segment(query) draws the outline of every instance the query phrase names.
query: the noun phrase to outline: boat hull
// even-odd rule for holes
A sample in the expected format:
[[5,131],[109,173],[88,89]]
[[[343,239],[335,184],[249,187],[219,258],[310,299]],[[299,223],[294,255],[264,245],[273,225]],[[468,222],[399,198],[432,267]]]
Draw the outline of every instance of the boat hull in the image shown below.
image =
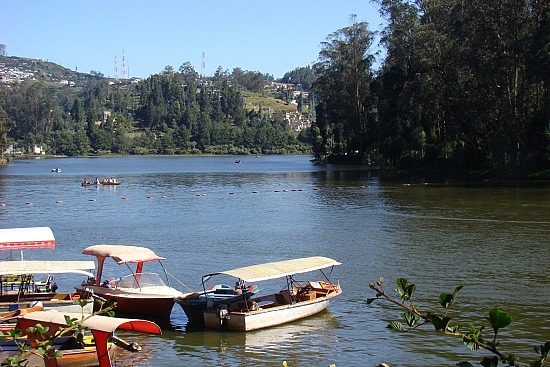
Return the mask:
[[206,329],[237,331],[250,331],[280,325],[308,317],[316,314],[326,309],[332,299],[341,293],[341,289],[322,297],[316,298],[312,300],[298,302],[293,304],[279,306],[251,311],[241,312],[230,312],[229,318],[220,319],[216,309],[208,309],[203,312],[204,321]]
[[188,319],[188,324],[193,327],[205,327],[203,313],[207,309],[215,309],[222,304],[228,305],[234,302],[243,301],[241,300],[249,299],[253,293],[249,292],[238,295],[233,295],[222,297],[218,295],[212,294],[207,298],[203,296],[194,296],[197,294],[192,294],[186,297],[181,297],[175,300],[182,308]]
[[98,311],[102,307],[104,308],[110,306],[116,302],[114,310],[117,316],[124,315],[136,315],[158,319],[169,319],[175,300],[175,295],[128,293],[102,287],[94,286],[85,288],[77,287],[78,292],[82,297],[90,294],[92,289],[94,294],[107,300],[107,304],[103,305],[96,299],[94,302],[94,311]]

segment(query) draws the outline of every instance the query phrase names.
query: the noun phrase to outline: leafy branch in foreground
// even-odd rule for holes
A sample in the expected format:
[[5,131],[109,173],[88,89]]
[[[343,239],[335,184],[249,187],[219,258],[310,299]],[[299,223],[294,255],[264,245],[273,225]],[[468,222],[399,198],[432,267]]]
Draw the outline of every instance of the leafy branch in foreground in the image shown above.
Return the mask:
[[[379,299],[385,300],[398,306],[404,311],[401,315],[404,322],[393,321],[388,324],[388,328],[394,331],[401,332],[411,331],[425,324],[432,324],[436,332],[441,332],[445,334],[460,337],[466,346],[473,350],[485,349],[494,355],[484,357],[479,364],[485,367],[497,367],[499,362],[509,366],[523,366],[516,355],[503,353],[499,348],[498,335],[500,330],[511,324],[512,320],[509,314],[496,308],[491,309],[486,319],[493,332],[492,337],[486,340],[484,336],[485,326],[477,327],[473,324],[469,324],[468,328],[463,332],[458,325],[452,325],[449,310],[454,305],[458,292],[462,289],[462,285],[457,286],[452,293],[441,292],[438,301],[445,311],[441,313],[424,312],[414,303],[413,296],[417,286],[404,278],[396,279],[397,287],[395,291],[399,298],[391,297],[383,287],[384,279],[380,278],[376,283],[370,283],[369,287],[376,292],[376,297],[367,299],[367,305]],[[546,341],[543,345],[533,347],[538,358],[529,362],[529,366],[540,367],[547,361],[550,350],[550,341]],[[464,361],[456,364],[460,367],[474,367],[470,362]]]
[[62,357],[62,352],[55,349],[53,344],[54,339],[64,336],[73,336],[78,344],[83,344],[84,340],[84,333],[89,329],[83,326],[83,322],[95,315],[103,315],[114,316],[114,312],[112,311],[116,304],[109,307],[103,308],[105,300],[97,299],[101,309],[89,315],[84,316],[84,308],[90,301],[83,299],[73,301],[73,303],[81,307],[81,318],[72,318],[66,315],[65,316],[66,327],[61,328],[56,332],[49,336],[49,326],[44,326],[39,323],[26,329],[27,335],[32,335],[33,343],[32,347],[23,336],[22,330],[18,329],[14,329],[10,330],[5,333],[0,330],[0,339],[5,341],[12,340],[20,351],[20,354],[12,357],[7,357],[4,361],[0,361],[0,366],[28,366],[27,358],[32,354],[36,354],[40,355],[45,359],[52,359]]

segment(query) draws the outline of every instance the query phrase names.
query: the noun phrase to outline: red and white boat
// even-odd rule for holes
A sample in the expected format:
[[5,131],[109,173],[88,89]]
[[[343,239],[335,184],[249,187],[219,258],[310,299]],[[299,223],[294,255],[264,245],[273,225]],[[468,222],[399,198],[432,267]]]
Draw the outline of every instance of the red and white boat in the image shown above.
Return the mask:
[[[41,340],[42,336],[31,333],[29,328],[34,327],[38,324],[48,328],[44,336],[52,338],[50,342],[58,351],[62,352],[62,356],[49,358],[37,353],[33,353],[31,349],[25,357],[28,366],[61,367],[88,366],[111,367],[114,358],[115,344],[131,351],[138,351],[142,348],[137,344],[124,341],[114,335],[116,330],[122,330],[160,335],[162,330],[154,322],[138,319],[116,318],[94,315],[81,319],[81,314],[66,314],[59,312],[35,312],[23,316],[18,319],[16,328],[20,330],[31,348],[37,348],[36,340]],[[92,337],[85,337],[85,343],[81,346],[71,334],[61,337],[55,337],[65,332],[68,327],[67,318],[74,320],[80,320],[81,325],[90,330]],[[22,353],[17,346],[12,351],[4,345],[0,354],[2,362],[7,357],[13,357]],[[58,350],[59,343],[63,343]]]
[[[79,294],[85,297],[91,294],[101,297],[110,302],[116,302],[115,313],[145,316],[161,319],[169,319],[176,298],[183,298],[187,295],[169,286],[169,280],[166,272],[160,262],[166,259],[157,255],[151,250],[145,247],[103,244],[91,246],[84,250],[83,254],[91,255],[97,257],[97,273],[95,278],[90,278],[80,286],[75,287]],[[136,264],[136,268],[129,274],[118,279],[105,277],[103,273],[104,263],[107,258],[111,258],[119,265],[125,265]],[[158,261],[163,269],[167,283],[156,273],[143,272],[144,263]]]

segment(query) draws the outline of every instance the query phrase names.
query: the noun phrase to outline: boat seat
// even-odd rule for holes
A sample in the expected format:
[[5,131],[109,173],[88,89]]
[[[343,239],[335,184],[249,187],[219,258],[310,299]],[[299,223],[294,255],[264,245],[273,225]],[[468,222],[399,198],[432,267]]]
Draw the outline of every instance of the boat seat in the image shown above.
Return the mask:
[[249,300],[246,301],[241,301],[232,303],[229,307],[229,311],[237,312],[241,312],[254,311],[259,309],[258,305],[255,301]]
[[276,294],[275,295],[275,299],[277,304],[283,305],[288,304],[290,303],[283,294],[279,293],[278,293]]
[[49,275],[51,274],[46,274],[43,280],[41,281],[36,281],[35,279],[34,283],[35,289],[38,291],[46,291],[47,293],[50,284],[53,282],[53,276]]

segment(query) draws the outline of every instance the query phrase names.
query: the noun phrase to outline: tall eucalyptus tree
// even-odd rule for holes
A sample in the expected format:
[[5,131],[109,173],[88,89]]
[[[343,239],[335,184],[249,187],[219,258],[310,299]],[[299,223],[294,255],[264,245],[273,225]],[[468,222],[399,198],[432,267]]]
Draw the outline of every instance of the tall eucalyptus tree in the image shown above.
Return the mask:
[[332,144],[324,145],[330,149],[329,154],[345,154],[352,153],[362,156],[369,141],[368,130],[369,112],[373,105],[369,88],[373,77],[372,68],[374,57],[368,52],[373,43],[374,33],[368,29],[368,22],[357,22],[355,16],[351,15],[352,24],[329,35],[326,41],[322,43],[318,61],[314,66],[314,72],[317,78],[313,85],[319,102],[318,117],[320,112],[327,115],[319,120],[325,122],[319,129],[324,141],[333,140]]

